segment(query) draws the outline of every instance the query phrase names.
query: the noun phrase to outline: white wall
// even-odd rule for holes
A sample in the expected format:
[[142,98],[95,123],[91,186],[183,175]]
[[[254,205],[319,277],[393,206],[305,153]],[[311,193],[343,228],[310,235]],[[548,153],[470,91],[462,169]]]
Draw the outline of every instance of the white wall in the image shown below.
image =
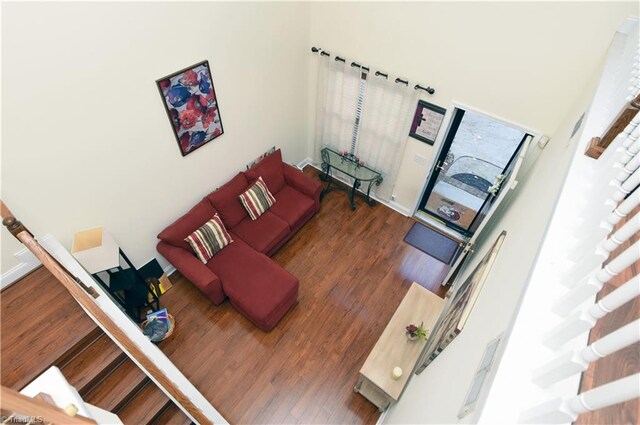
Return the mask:
[[[447,122],[455,101],[546,134],[553,134],[593,71],[603,58],[612,35],[627,15],[637,13],[637,3],[593,2],[536,2],[454,2],[334,3],[313,3],[311,14],[310,40],[312,44],[360,63],[409,79],[412,84],[432,85],[437,91],[432,97],[423,92],[422,98],[447,109]],[[416,205],[437,149],[409,137],[395,192],[396,202],[412,212]],[[428,158],[427,165],[421,165],[414,161],[415,154]],[[439,134],[440,141],[445,134],[446,121]]]
[[[627,15],[638,11],[635,3],[401,3],[229,4],[225,3],[89,4],[2,4],[3,89],[2,196],[14,213],[37,234],[49,232],[68,247],[75,231],[104,224],[138,265],[155,256],[155,234],[200,198],[242,168],[247,161],[275,143],[283,147],[286,160],[298,161],[306,157],[313,114],[313,57],[309,51],[311,44],[436,88],[436,95],[424,98],[448,109],[457,101],[553,136],[551,141],[489,238],[505,228],[509,232],[497,263],[471,315],[466,329],[423,374],[412,380],[401,402],[386,416],[387,423],[456,422],[456,414],[485,344],[507,326],[529,270],[569,160],[568,132],[587,104],[589,78],[599,65],[615,29]],[[210,61],[226,134],[185,158],[181,158],[154,83],[155,79],[205,58]],[[406,157],[396,191],[397,202],[412,210],[429,168],[412,162],[414,152],[431,159],[436,149],[409,138]],[[188,34],[173,36],[170,29],[188,25]],[[583,92],[587,94],[568,115],[571,105]]]
[[472,423],[475,416],[471,414],[458,421],[457,415],[487,343],[505,330],[511,321],[533,264],[551,214],[575,150],[579,135],[570,141],[569,137],[576,121],[589,106],[598,80],[593,78],[553,136],[554,143],[550,143],[542,152],[531,173],[519,181],[518,188],[508,203],[508,208],[501,209],[499,219],[490,226],[460,282],[469,274],[485,254],[502,230],[507,230],[507,235],[497,259],[462,331],[452,342],[421,375],[414,376],[401,401],[391,409],[384,423],[390,424],[411,423]]
[[[2,200],[36,234],[51,233],[68,248],[75,232],[104,224],[137,266],[158,255],[155,249],[156,234],[205,195],[244,168],[245,164],[273,145],[282,147],[285,160],[296,163],[307,157],[308,18],[307,5],[292,3],[2,3],[3,108],[2,113]],[[181,157],[154,80],[205,59],[210,62],[225,134],[184,158]],[[2,272],[16,264],[11,255],[20,248],[3,229]]]

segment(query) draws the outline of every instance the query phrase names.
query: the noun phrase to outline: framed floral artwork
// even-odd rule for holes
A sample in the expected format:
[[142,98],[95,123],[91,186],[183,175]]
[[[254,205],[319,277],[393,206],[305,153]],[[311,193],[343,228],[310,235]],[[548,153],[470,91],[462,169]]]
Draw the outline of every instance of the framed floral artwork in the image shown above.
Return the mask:
[[164,103],[171,125],[182,155],[185,156],[219,136],[224,132],[217,100],[208,61],[206,60],[157,80],[156,82]]

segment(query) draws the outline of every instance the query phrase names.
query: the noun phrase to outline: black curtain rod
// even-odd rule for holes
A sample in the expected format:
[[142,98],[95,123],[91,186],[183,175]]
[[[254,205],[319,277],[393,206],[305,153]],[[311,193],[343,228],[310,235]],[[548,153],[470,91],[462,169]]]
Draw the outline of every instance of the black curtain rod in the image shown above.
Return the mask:
[[[436,90],[429,86],[425,87],[421,86],[420,84],[416,84],[414,87],[415,90],[423,90],[432,96]],[[320,48],[315,47],[311,47],[311,51],[315,53],[319,52],[321,56],[330,56],[330,53],[325,51]],[[351,67],[358,67],[364,69],[362,70],[370,71],[370,68],[361,65],[355,62],[351,62]],[[409,82],[398,77],[395,79],[395,83],[399,83],[404,84],[408,87]],[[388,74],[384,73],[380,71],[376,71],[375,76],[383,77],[388,79]],[[335,55],[335,61],[339,61],[345,63],[347,61],[343,58]]]
[[312,47],[311,50],[314,53],[320,52],[320,55],[323,56],[330,56],[330,53],[325,51],[320,48]]
[[352,62],[351,65],[351,67],[358,67],[364,70],[368,71],[371,70],[367,67],[365,67],[355,62]]
[[423,90],[432,95],[433,94],[435,93],[435,89],[429,86],[425,88],[418,84],[417,83],[414,87],[414,89],[418,89]]

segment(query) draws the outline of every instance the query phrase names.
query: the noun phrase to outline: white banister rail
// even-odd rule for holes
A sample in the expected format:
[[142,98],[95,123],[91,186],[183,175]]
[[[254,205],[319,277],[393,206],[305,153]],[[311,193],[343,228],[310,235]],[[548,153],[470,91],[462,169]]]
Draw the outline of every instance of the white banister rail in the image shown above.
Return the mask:
[[613,195],[612,198],[616,203],[622,201],[628,194],[632,192],[634,188],[640,184],[640,169],[637,170],[630,176],[621,184],[619,186],[616,191]]
[[[570,424],[582,414],[640,397],[640,375],[621,367],[617,371],[616,362],[625,363],[625,357],[640,341],[640,318],[632,317],[633,322],[621,321],[640,300],[640,275],[633,276],[640,263],[640,169],[640,112],[628,98],[629,76],[633,73],[633,101],[638,94],[640,21],[633,17],[627,21],[612,43],[604,72],[585,122],[584,130],[542,243],[525,292],[511,329],[480,421],[481,425],[500,423],[547,423]],[[618,422],[640,423],[626,404],[600,413]],[[592,160],[593,136],[602,136],[607,147],[597,160]],[[620,124],[635,107],[634,117],[624,127]],[[595,415],[585,415],[584,423],[596,423]],[[621,132],[615,138],[610,130],[614,128]],[[590,147],[585,157],[582,147]]]
[[590,275],[592,270],[596,280],[603,284],[610,280],[623,270],[635,262],[640,254],[640,243],[636,242],[611,261],[605,267],[601,268],[598,264],[602,262],[603,257],[594,252],[592,253],[584,254],[584,259],[575,266],[571,268],[562,283],[566,286],[572,288],[577,284],[584,281],[584,276]]
[[580,414],[610,406],[640,397],[640,373],[639,373],[609,383],[580,394],[570,398],[557,398],[522,412],[519,419],[519,423],[531,423],[560,424],[575,421]]
[[640,230],[640,217],[639,213],[632,218],[619,229],[611,235],[608,239],[604,241],[601,247],[607,256],[630,238],[637,232]]
[[[597,320],[603,317],[636,297],[640,296],[640,275],[633,277],[585,311],[578,311],[566,319],[559,325],[546,335],[543,343],[551,349],[556,349],[562,346],[564,342],[569,341],[581,334],[590,330],[595,324]],[[594,294],[598,291],[597,289],[592,293]]]
[[633,211],[640,203],[640,191],[635,191],[625,200],[616,207],[606,218],[606,223],[612,228],[617,224],[625,217]]
[[[542,342],[552,350],[558,350],[568,342],[592,329],[600,318],[640,295],[640,276],[633,277],[617,289],[587,309],[577,309],[600,291],[606,283],[640,260],[640,241],[635,242],[615,256],[611,255],[640,232],[640,213],[628,217],[640,203],[640,140],[639,113],[615,140],[609,150],[610,154],[603,158],[606,168],[597,167],[601,180],[589,186],[596,199],[581,207],[588,218],[577,224],[576,241],[566,258],[575,262],[561,282],[570,289],[553,304],[551,311],[566,318],[545,335]],[[611,383],[571,398],[557,398],[525,411],[521,414],[520,421],[526,423],[535,422],[560,423],[575,420],[580,413],[611,405],[640,396],[640,375],[635,375]],[[590,363],[640,341],[640,319],[619,328],[584,348],[575,348],[560,355],[533,371],[531,381],[544,388],[587,370]],[[624,218],[625,223],[614,231]],[[597,198],[607,200],[598,204]]]
[[537,384],[543,387],[548,386],[563,379],[586,370],[590,363],[613,353],[639,341],[640,341],[640,319],[639,319],[620,328],[581,350],[573,350],[563,354],[546,365],[534,371],[532,380]]

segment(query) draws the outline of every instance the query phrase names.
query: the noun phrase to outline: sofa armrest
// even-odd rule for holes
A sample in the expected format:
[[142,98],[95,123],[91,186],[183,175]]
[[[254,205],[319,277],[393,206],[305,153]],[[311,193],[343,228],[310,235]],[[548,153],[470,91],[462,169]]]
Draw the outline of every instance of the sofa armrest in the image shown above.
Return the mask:
[[303,194],[314,200],[314,201],[319,207],[320,198],[320,194],[322,191],[322,186],[319,181],[305,174],[298,169],[288,164],[283,163],[284,173],[285,180],[287,184]]
[[220,280],[216,274],[212,271],[195,256],[190,252],[182,248],[174,246],[164,241],[160,241],[157,246],[158,252],[166,258],[183,276],[204,293],[216,304],[220,304],[224,301],[225,297]]

